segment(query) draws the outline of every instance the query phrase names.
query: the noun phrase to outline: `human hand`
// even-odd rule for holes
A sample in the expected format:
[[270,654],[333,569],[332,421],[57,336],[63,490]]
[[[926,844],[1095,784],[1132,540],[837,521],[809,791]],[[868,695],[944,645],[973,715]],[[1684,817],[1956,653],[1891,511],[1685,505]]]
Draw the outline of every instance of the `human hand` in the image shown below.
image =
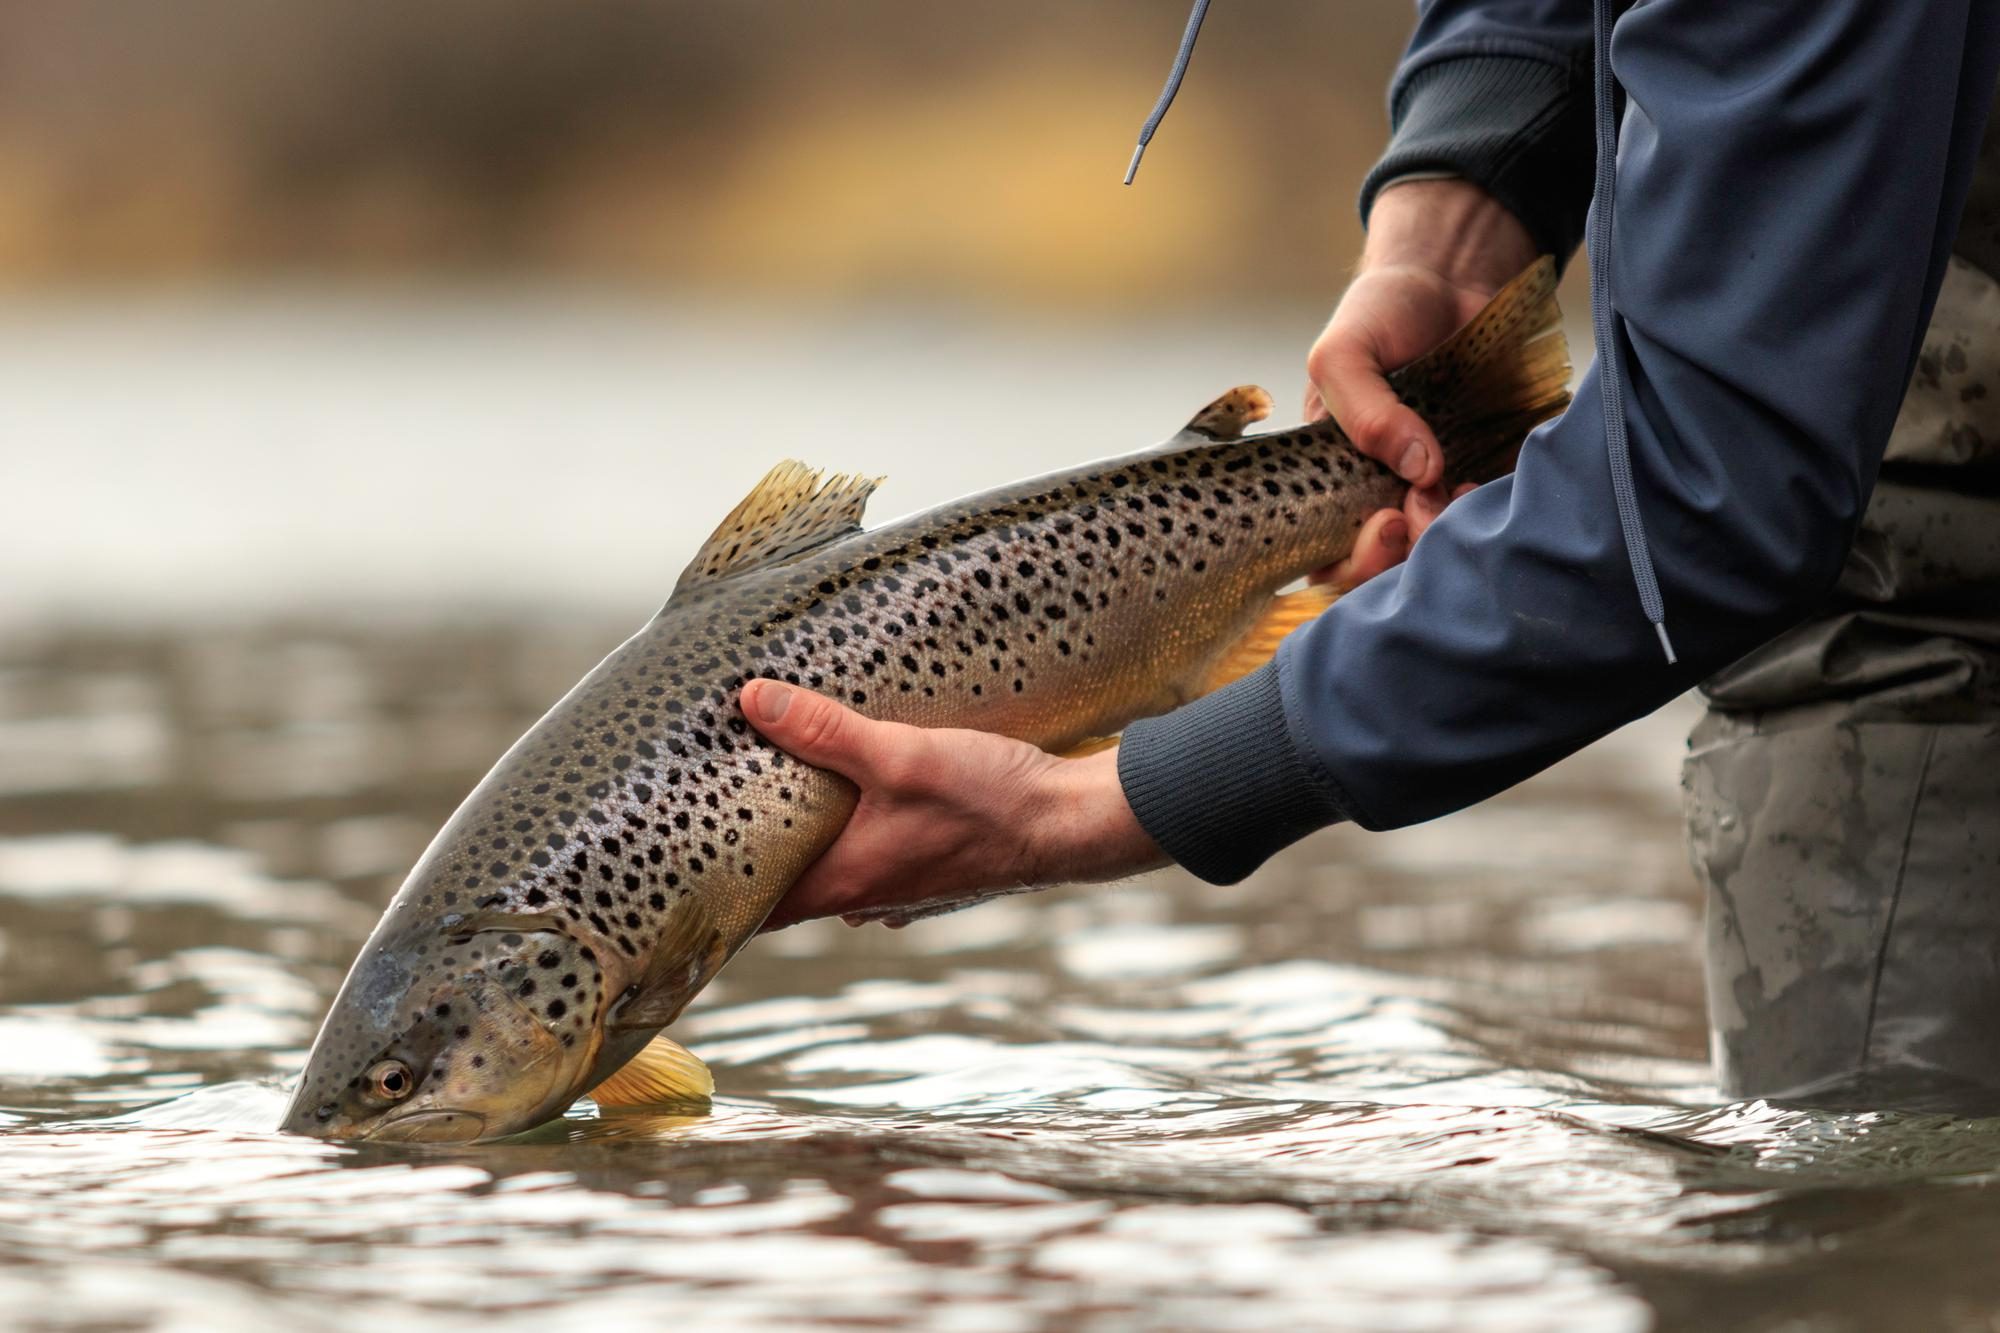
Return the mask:
[[801,761],[842,774],[861,790],[850,822],[830,848],[799,879],[762,928],[769,931],[817,917],[840,915],[851,924],[877,918],[894,926],[1005,894],[1058,883],[1117,879],[1166,862],[1133,814],[1117,777],[1115,750],[1081,759],[1061,759],[1024,742],[973,730],[930,729],[870,719],[812,691],[760,678],[743,687],[742,713],[766,738]]
[[1472,318],[1504,284],[1537,257],[1533,240],[1519,221],[1480,187],[1456,179],[1393,184],[1378,196],[1370,220],[1368,242],[1356,274],[1308,356],[1307,421],[1331,415],[1357,449],[1388,466],[1412,486],[1401,508],[1380,510],[1365,521],[1348,558],[1313,577],[1349,588],[1400,562],[1423,531],[1467,485],[1448,495],[1442,490],[1443,455],[1434,435],[1420,417],[1396,397],[1385,376],[1440,344]]

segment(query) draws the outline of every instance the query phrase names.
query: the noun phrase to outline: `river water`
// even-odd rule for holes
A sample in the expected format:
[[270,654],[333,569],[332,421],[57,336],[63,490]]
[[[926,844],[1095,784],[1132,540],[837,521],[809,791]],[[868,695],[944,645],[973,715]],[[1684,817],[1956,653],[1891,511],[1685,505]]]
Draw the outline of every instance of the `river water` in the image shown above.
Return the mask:
[[[1697,946],[1701,917],[1679,838],[1676,763],[1691,704],[1672,706],[1479,809],[1394,835],[1329,830],[1228,890],[1177,874],[1001,901],[895,932],[818,922],[755,942],[676,1025],[721,1088],[706,1116],[600,1115],[588,1107],[520,1141],[464,1148],[344,1148],[270,1132],[325,1006],[402,872],[492,757],[646,614],[732,482],[817,435],[809,420],[746,431],[763,363],[674,327],[569,313],[533,321],[388,314],[362,351],[333,338],[345,306],[305,330],[255,309],[172,306],[149,341],[131,311],[68,308],[0,322],[0,446],[16,485],[0,552],[19,573],[0,646],[0,1322],[23,1329],[620,1328],[1528,1329],[1996,1327],[2000,1127],[1978,1120],[1721,1103],[1707,1081]],[[1043,386],[1063,411],[972,412],[964,451],[901,448],[918,502],[1129,443],[1021,436],[1021,421],[1110,421],[1184,390],[1203,358],[1186,328],[1136,335],[1083,400],[1066,365],[1099,334],[836,339],[830,367],[799,361],[779,397],[828,408],[860,467],[894,420],[860,418],[917,359],[916,414],[981,397],[992,376]],[[518,525],[583,471],[603,514],[553,542]],[[659,450],[657,489],[633,481],[647,446],[694,418],[728,446]],[[1223,339],[1275,382],[1294,342],[1246,328]],[[802,355],[828,339],[771,325],[730,343]],[[86,391],[104,371],[151,404]],[[571,413],[591,428],[554,452]]]

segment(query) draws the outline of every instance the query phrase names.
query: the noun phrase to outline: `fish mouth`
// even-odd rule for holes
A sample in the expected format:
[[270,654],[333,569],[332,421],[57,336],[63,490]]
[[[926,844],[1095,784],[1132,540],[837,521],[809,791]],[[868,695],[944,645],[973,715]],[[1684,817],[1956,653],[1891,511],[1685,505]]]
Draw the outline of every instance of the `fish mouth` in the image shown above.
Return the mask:
[[448,1108],[414,1112],[384,1120],[361,1137],[365,1142],[467,1142],[480,1138],[485,1130],[485,1117],[478,1113]]

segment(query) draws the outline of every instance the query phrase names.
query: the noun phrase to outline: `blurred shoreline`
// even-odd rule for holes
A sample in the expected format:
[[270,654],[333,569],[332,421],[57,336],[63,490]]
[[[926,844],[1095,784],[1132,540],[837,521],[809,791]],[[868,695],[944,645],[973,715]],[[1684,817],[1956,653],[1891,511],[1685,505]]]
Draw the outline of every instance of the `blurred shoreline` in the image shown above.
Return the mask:
[[1164,0],[969,8],[772,0],[750,7],[616,0],[579,9],[537,0],[436,0],[412,6],[369,0],[325,10],[194,0],[163,10],[127,0],[0,8],[0,290],[264,275],[542,277],[733,297],[756,291],[833,300],[958,299],[1061,309],[1147,310],[1164,303],[1288,300],[1301,285],[1324,291],[1355,246],[1354,190],[1384,137],[1383,89],[1412,16],[1405,4],[1220,6],[1209,20],[1191,77],[1132,190],[1118,184],[1135,133],[1158,89],[1186,11]]

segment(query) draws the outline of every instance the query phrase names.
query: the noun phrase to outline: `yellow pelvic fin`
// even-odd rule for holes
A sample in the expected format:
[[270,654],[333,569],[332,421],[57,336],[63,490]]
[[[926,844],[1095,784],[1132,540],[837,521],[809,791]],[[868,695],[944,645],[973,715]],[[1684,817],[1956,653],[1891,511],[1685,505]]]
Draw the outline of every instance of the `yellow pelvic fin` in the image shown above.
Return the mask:
[[1296,592],[1275,596],[1264,614],[1229,650],[1202,681],[1198,693],[1207,694],[1249,674],[1270,661],[1284,637],[1300,626],[1316,618],[1331,606],[1340,594],[1327,585],[1310,585]]
[[1265,419],[1272,409],[1272,401],[1268,393],[1259,386],[1247,385],[1233,388],[1204,407],[1189,421],[1185,429],[1218,440],[1232,440],[1240,437],[1247,425]]
[[657,1036],[619,1070],[592,1089],[589,1095],[601,1107],[640,1106],[708,1099],[716,1089],[712,1075],[702,1060],[666,1036]]
[[1091,737],[1081,741],[1070,747],[1057,753],[1059,757],[1070,758],[1082,758],[1114,748],[1119,744],[1119,736],[1114,735]]
[[841,473],[830,477],[793,459],[774,466],[719,525],[681,575],[675,591],[761,567],[786,562],[818,546],[858,531],[868,497],[883,479]]

